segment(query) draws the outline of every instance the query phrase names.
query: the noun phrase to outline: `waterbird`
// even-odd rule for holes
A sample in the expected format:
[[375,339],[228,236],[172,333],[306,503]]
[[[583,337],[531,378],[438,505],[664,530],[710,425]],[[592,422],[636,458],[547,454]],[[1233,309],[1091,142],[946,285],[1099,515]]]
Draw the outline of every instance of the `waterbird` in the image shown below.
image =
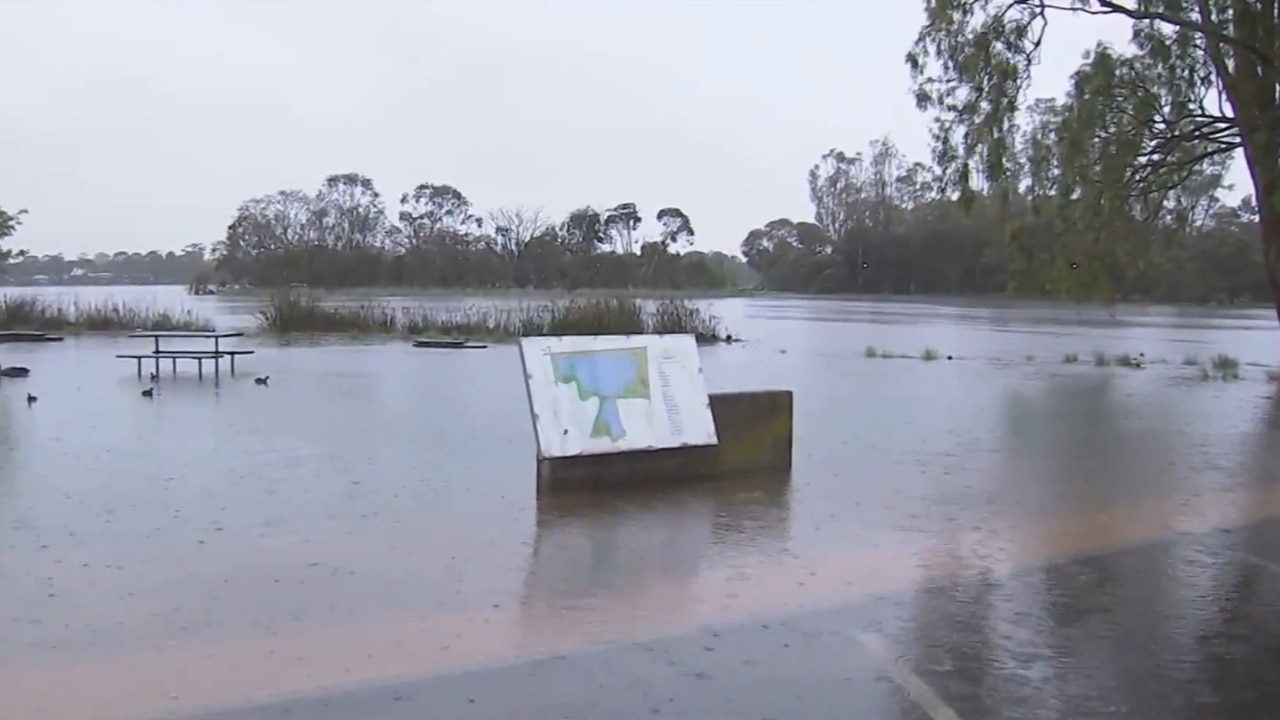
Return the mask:
[[141,396],[145,398],[152,398],[154,395],[154,390],[153,386],[148,388],[141,391]]
[[38,401],[38,397],[28,392],[26,396],[26,401],[29,406],[33,404]]
[[149,375],[150,382],[154,383],[159,381],[159,377],[158,373],[152,372]]
[[263,386],[267,386],[269,383],[269,376],[264,376],[260,377],[256,377],[254,381],[256,385]]
[[22,366],[9,366],[5,367],[0,367],[0,377],[19,378],[24,378],[30,375],[30,369]]

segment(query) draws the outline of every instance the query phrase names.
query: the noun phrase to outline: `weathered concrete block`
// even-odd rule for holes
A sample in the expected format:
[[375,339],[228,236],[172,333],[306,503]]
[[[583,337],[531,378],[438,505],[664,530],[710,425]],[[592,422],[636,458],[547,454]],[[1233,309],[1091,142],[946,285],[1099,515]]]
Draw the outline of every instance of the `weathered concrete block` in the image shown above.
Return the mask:
[[538,464],[538,485],[540,490],[563,487],[613,485],[628,483],[685,480],[701,477],[719,477],[759,473],[790,473],[793,443],[793,393],[788,390],[710,393],[710,402],[719,440],[718,446],[684,448],[602,455],[542,459]]

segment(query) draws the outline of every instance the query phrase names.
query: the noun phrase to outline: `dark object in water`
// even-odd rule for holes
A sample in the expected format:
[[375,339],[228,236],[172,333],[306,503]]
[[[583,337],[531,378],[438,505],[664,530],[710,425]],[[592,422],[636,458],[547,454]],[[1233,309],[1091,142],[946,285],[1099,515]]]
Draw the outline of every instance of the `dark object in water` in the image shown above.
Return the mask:
[[154,387],[148,388],[141,391],[141,396],[145,398],[154,398]]
[[65,339],[63,337],[50,335],[42,332],[28,331],[0,331],[0,343],[29,343],[52,342],[60,342]]
[[26,401],[29,406],[33,404],[38,401],[38,397],[28,392],[26,396]]
[[262,376],[254,379],[255,384],[261,386],[269,386],[269,376]]
[[22,366],[9,366],[5,367],[0,367],[0,377],[17,378],[24,378],[30,376],[30,369]]
[[480,343],[471,343],[468,338],[456,339],[448,338],[442,339],[422,338],[413,341],[413,347],[418,348],[453,349],[482,349],[488,346]]

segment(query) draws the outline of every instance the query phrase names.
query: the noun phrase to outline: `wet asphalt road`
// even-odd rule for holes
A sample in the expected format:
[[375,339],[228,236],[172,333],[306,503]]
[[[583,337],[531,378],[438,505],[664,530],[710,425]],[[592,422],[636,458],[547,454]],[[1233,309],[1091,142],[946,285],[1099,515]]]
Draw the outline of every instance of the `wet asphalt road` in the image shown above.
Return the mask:
[[939,720],[994,718],[1231,718],[1235,720],[1280,717],[1280,518],[1238,529],[1175,536],[1161,542],[1064,561],[998,578],[979,568],[956,567],[954,580],[835,609],[753,621],[681,636],[388,685],[306,696],[186,717],[190,720],[253,720],[279,718],[345,720],[654,718],[725,719],[797,718]]

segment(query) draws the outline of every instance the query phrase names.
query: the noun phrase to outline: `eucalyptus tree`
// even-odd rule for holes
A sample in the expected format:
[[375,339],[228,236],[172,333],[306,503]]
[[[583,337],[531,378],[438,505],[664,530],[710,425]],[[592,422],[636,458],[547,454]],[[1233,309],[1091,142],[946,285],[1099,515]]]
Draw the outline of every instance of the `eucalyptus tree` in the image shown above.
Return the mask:
[[[987,193],[1007,212],[1014,247],[1026,248],[1027,222],[1053,230],[1053,242],[1021,254],[1026,262],[1011,265],[1011,280],[1032,280],[1036,291],[1105,298],[1113,294],[1117,275],[1144,252],[1139,242],[1184,231],[1213,203],[1234,157],[1244,158],[1256,203],[1264,268],[1280,318],[1280,66],[1280,2],[1263,0],[924,0],[925,22],[907,58],[918,106],[933,115],[933,153],[942,186],[968,199]],[[1066,15],[1128,20],[1132,41],[1124,49],[1098,43],[1073,75],[1066,96],[1053,105],[1032,103],[1027,92],[1049,25]]]
[[4,265],[12,260],[21,258],[26,255],[25,251],[4,246],[5,242],[15,235],[22,222],[22,218],[27,212],[21,209],[14,212],[9,212],[0,207],[0,273],[4,272]]

